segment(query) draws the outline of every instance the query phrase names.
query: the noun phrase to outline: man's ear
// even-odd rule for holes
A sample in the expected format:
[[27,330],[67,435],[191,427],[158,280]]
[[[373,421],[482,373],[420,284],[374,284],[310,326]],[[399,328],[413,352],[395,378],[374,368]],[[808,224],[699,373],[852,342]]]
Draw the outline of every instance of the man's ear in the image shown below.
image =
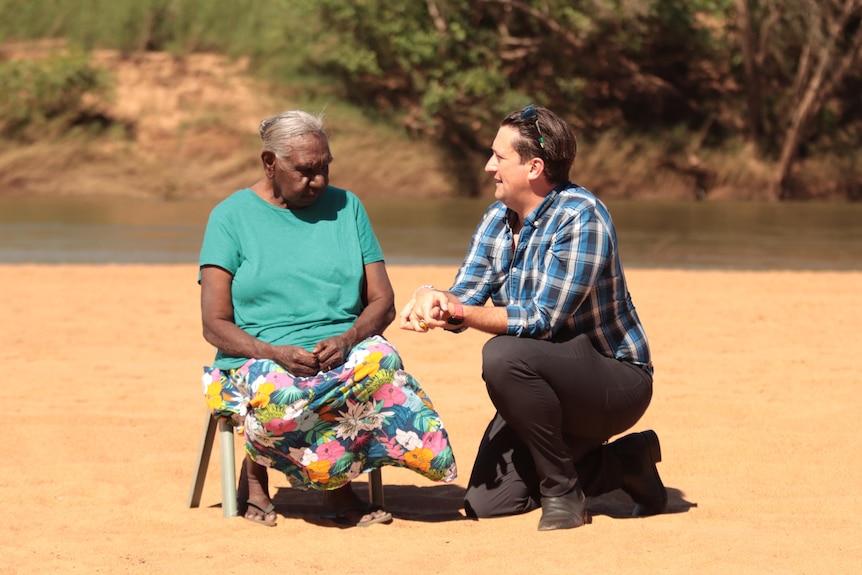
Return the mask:
[[528,179],[536,179],[544,175],[544,160],[537,157],[530,160],[530,165],[528,175]]

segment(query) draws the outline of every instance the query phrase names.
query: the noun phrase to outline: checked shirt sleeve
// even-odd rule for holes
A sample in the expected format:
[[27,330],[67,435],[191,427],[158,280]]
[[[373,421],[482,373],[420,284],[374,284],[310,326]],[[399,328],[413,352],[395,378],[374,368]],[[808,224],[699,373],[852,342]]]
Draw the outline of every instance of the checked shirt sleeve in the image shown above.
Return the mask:
[[459,269],[450,291],[464,304],[481,306],[492,296],[496,285],[501,281],[502,271],[507,266],[509,257],[506,251],[508,239],[505,222],[505,207],[500,204],[495,204],[490,207],[477,227],[473,235],[466,255]]

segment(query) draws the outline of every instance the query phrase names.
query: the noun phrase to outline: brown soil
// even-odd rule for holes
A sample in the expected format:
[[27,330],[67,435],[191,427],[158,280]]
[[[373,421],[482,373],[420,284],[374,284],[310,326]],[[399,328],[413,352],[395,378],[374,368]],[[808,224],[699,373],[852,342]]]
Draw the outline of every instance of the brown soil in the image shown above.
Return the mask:
[[[252,184],[260,175],[258,125],[261,119],[297,105],[295,99],[275,91],[250,75],[245,61],[233,61],[215,54],[194,54],[181,59],[165,53],[140,53],[125,57],[113,51],[92,52],[93,63],[106,69],[115,79],[112,101],[103,105],[105,114],[117,123],[111,137],[51,139],[28,145],[0,145],[0,195],[119,196],[168,199],[224,196],[238,188]],[[428,146],[414,142],[405,147],[403,134],[370,134],[370,124],[355,115],[349,118],[344,111],[327,109],[324,102],[309,112],[325,111],[334,159],[331,184],[352,190],[364,197],[386,195],[418,197],[431,197],[451,194],[451,185],[435,169],[436,153]],[[23,47],[4,47],[2,57],[38,57],[49,50],[38,50],[31,43]]]

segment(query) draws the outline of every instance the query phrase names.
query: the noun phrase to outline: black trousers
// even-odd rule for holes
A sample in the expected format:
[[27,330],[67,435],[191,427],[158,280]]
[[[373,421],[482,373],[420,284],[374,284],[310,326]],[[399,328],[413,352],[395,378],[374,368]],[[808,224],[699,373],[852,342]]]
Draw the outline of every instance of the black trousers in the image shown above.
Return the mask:
[[541,497],[560,496],[579,486],[587,496],[595,496],[619,488],[621,484],[621,463],[612,444],[605,443],[609,438],[630,428],[641,418],[652,398],[652,377],[644,370],[632,364],[604,356],[595,350],[587,336],[582,335],[561,343],[508,336],[495,336],[483,348],[483,378],[497,413],[488,426],[480,445],[465,497],[465,511],[473,517],[490,517],[527,512],[540,506]]

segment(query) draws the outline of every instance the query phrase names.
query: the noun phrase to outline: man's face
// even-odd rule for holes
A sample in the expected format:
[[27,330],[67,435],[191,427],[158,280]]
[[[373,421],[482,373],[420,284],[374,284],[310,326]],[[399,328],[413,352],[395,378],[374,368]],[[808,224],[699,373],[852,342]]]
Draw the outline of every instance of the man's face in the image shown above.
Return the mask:
[[283,199],[287,208],[292,209],[299,209],[309,206],[315,202],[329,184],[329,168],[332,158],[327,141],[319,136],[311,133],[297,138],[293,143],[293,152],[285,158],[275,160],[272,180],[275,195]]
[[492,154],[485,166],[485,171],[493,175],[496,183],[495,190],[495,198],[514,210],[521,196],[531,193],[528,176],[531,167],[529,162],[524,163],[512,145],[520,136],[516,128],[509,126],[502,126],[498,131],[492,145]]

